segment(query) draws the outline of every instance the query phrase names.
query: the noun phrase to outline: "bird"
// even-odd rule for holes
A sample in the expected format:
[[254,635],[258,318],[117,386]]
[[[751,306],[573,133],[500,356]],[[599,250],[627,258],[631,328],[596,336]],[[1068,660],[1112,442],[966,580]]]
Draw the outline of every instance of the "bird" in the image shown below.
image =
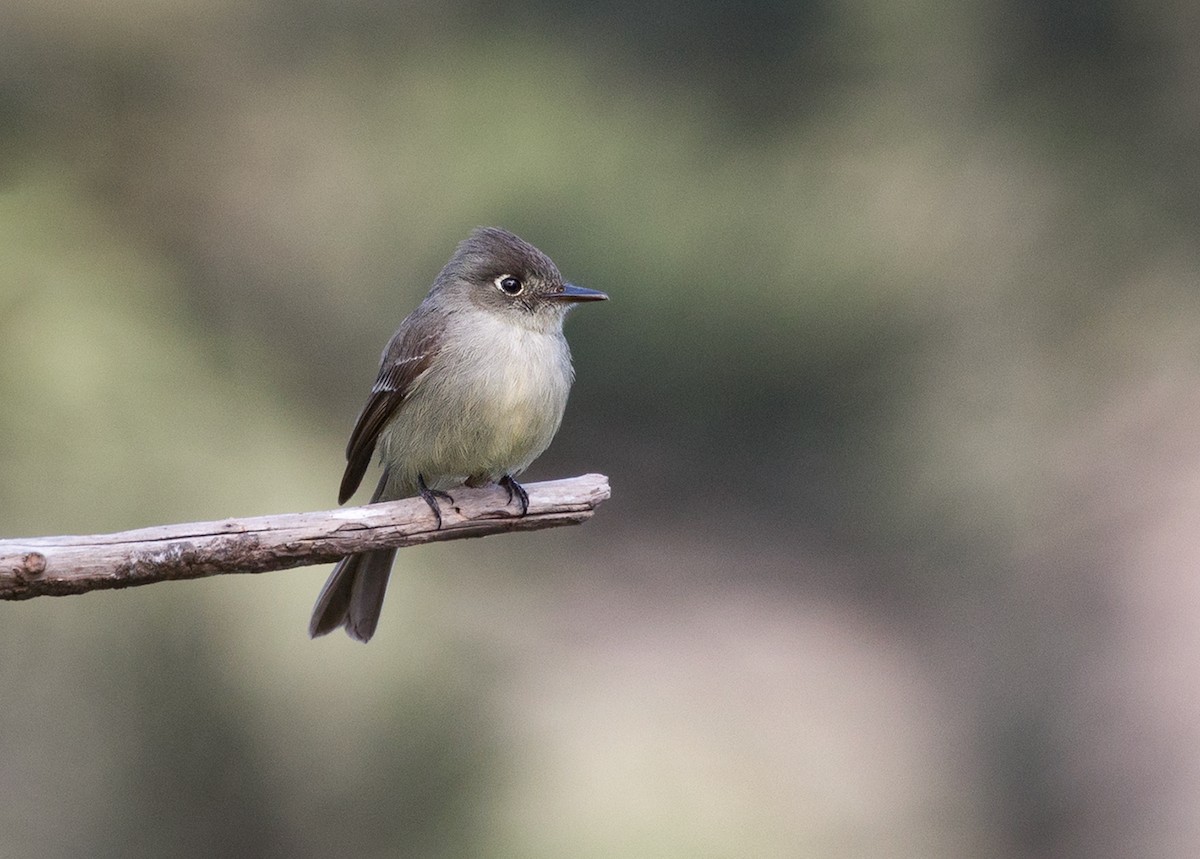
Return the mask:
[[[424,298],[393,334],[383,351],[377,377],[350,435],[338,500],[343,505],[356,491],[377,451],[383,469],[371,503],[418,496],[430,506],[439,530],[443,524],[438,500],[452,500],[449,489],[500,484],[524,516],[528,510],[528,495],[516,479],[550,444],[561,423],[575,371],[562,327],[568,311],[579,303],[607,300],[606,293],[567,283],[550,257],[513,233],[498,227],[479,227],[460,243]],[[336,565],[316,600],[308,632],[314,638],[342,627],[351,638],[366,643],[376,631],[396,548],[350,554]]]

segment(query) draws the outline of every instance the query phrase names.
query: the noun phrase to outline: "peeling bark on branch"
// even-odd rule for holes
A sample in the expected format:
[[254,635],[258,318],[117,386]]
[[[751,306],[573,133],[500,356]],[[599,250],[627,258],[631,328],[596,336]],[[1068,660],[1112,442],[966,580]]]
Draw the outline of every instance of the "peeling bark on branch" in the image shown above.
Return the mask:
[[604,475],[590,475],[526,485],[530,506],[525,517],[516,517],[502,487],[453,490],[454,503],[442,502],[443,527],[438,531],[431,509],[418,498],[334,510],[160,526],[104,535],[44,537],[0,540],[0,599],[19,600],[45,595],[63,595],[233,573],[256,573],[331,562],[354,552],[583,523],[593,515],[595,507],[610,496],[608,481]]

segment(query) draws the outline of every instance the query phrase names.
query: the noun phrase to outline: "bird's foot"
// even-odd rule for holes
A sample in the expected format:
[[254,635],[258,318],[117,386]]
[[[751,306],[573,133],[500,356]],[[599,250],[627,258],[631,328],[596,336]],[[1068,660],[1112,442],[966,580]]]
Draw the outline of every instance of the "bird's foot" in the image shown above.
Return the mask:
[[443,524],[441,512],[438,503],[438,499],[443,499],[453,504],[454,500],[452,496],[446,491],[430,489],[426,484],[422,475],[418,474],[418,494],[428,505],[431,509],[435,517],[437,530],[441,529]]
[[526,516],[529,506],[529,499],[526,490],[510,475],[505,475],[499,480],[499,485],[506,489],[508,494],[507,503],[511,503],[516,496],[520,506],[520,516]]

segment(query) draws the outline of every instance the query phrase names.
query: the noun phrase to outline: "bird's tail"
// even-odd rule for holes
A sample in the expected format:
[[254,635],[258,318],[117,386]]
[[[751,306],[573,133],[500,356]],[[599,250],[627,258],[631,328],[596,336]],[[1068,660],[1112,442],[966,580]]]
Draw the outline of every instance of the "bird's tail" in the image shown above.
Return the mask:
[[393,561],[396,553],[396,549],[382,549],[347,556],[336,565],[318,597],[309,626],[310,637],[317,637],[328,633],[339,627],[345,627],[347,634],[364,643],[370,640],[377,626]]

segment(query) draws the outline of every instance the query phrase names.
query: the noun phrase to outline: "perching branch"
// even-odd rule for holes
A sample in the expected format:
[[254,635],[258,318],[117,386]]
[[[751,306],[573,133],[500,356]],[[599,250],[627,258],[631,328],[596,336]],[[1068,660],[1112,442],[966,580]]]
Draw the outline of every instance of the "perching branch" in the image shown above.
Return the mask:
[[592,516],[597,505],[611,496],[607,476],[593,474],[525,485],[529,498],[528,515],[517,517],[502,487],[453,490],[454,503],[441,502],[443,525],[438,531],[432,512],[420,498],[324,511],[160,526],[105,535],[44,537],[0,540],[0,599],[19,600],[44,595],[63,595],[233,573],[256,573],[329,562],[368,549],[411,546],[432,542],[583,523]]

